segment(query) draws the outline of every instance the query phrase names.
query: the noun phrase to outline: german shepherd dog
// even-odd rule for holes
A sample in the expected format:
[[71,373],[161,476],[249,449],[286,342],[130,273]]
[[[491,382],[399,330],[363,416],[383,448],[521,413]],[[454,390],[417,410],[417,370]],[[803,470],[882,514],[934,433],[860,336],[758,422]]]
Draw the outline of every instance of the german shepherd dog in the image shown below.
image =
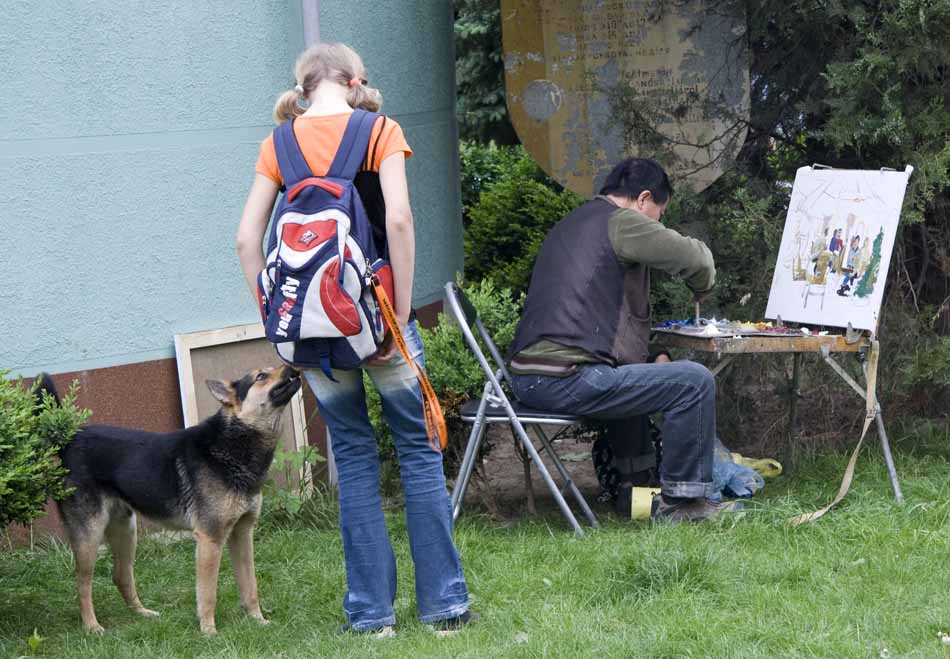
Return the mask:
[[[172,433],[155,433],[103,425],[85,425],[62,451],[61,460],[68,470],[67,483],[76,489],[58,505],[74,556],[82,621],[87,631],[103,633],[94,611],[92,599],[92,578],[98,547],[105,539],[113,553],[113,581],[130,608],[143,616],[159,615],[143,606],[137,594],[132,568],[137,544],[136,512],[169,527],[192,531],[196,541],[197,611],[202,633],[216,634],[215,613],[218,574],[224,543],[228,545],[244,610],[253,618],[266,625],[259,604],[253,558],[253,531],[261,509],[261,489],[275,450],[280,412],[301,386],[299,372],[287,367],[254,371],[233,382],[206,381],[222,408],[199,425]],[[44,374],[36,391],[57,395],[51,379]]]

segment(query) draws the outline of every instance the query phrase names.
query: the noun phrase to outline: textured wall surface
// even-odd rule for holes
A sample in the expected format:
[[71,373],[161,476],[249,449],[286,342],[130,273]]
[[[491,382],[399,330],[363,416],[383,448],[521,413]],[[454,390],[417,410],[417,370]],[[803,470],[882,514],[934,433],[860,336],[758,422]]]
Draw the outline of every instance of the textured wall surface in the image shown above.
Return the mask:
[[[243,280],[234,249],[234,236],[261,139],[271,130],[270,113],[275,96],[292,85],[292,64],[303,39],[300,3],[256,0],[145,3],[110,0],[47,4],[15,0],[5,4],[0,30],[0,273],[0,368],[29,375],[41,370],[65,372],[172,357],[173,334],[252,322],[258,318]],[[418,240],[415,298],[420,305],[439,298],[441,286],[462,265],[450,6],[443,2],[352,3],[346,0],[322,0],[316,4],[321,38],[349,42],[363,54],[372,78],[385,94],[384,110],[402,123],[416,154],[408,166]]]

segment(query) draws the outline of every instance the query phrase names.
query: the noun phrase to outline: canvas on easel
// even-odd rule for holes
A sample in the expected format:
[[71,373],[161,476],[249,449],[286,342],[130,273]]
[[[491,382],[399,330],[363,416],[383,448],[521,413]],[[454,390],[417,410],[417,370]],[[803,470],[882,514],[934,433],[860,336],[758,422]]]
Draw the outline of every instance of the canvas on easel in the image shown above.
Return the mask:
[[913,168],[908,165],[904,171],[886,170],[840,170],[817,166],[800,168],[796,175],[766,311],[766,318],[814,324],[868,330],[876,334],[879,311],[907,183]]

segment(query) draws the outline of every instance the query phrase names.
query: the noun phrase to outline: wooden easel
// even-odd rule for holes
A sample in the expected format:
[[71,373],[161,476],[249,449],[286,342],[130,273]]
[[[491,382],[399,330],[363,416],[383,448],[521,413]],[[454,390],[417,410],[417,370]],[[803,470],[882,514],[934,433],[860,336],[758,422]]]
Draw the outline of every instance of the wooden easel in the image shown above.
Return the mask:
[[[760,335],[711,337],[691,335],[675,329],[654,328],[654,341],[656,345],[716,354],[719,361],[710,371],[717,376],[740,355],[764,353],[791,353],[793,357],[793,370],[791,387],[789,432],[793,437],[797,435],[797,400],[802,354],[818,354],[866,403],[867,416],[861,442],[872,418],[876,425],[896,502],[904,503],[883,420],[882,412],[876,396],[876,383],[880,348],[877,339],[869,333],[857,332],[849,329],[846,335],[817,336],[813,335]],[[866,385],[859,384],[833,357],[832,353],[852,353],[861,360]],[[832,506],[843,497],[849,487],[860,443],[853,454],[841,489]],[[823,509],[814,519],[821,516],[828,509]]]

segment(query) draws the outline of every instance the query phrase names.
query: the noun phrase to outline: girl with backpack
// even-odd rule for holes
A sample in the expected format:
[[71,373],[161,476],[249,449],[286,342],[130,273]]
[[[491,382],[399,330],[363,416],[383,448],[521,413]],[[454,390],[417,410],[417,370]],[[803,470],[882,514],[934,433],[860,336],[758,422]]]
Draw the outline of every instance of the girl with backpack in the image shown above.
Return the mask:
[[[420,388],[411,367],[388,339],[359,369],[347,370],[308,369],[304,371],[330,434],[339,479],[340,519],[347,585],[342,607],[348,621],[340,630],[390,635],[395,621],[393,605],[396,594],[396,563],[384,520],[380,489],[380,468],[375,435],[368,416],[362,374],[365,369],[381,395],[384,417],[390,426],[400,465],[410,547],[415,569],[416,600],[420,621],[442,631],[454,631],[469,621],[468,594],[459,556],[452,538],[452,518],[440,453],[429,446]],[[382,103],[379,91],[368,86],[361,58],[346,45],[320,43],[310,47],[296,60],[296,88],[282,94],[274,107],[274,119],[279,125],[292,120],[292,133],[314,177],[327,175],[354,109],[376,112]],[[412,153],[397,122],[382,115],[375,121],[363,164],[354,181],[370,221],[377,253],[387,256],[393,269],[395,315],[414,362],[423,364],[423,346],[413,318],[411,301],[415,244],[404,162]],[[261,247],[278,193],[284,184],[272,134],[262,142],[253,183],[240,222],[237,239],[240,262],[254,299],[259,299],[258,278],[266,263]]]

